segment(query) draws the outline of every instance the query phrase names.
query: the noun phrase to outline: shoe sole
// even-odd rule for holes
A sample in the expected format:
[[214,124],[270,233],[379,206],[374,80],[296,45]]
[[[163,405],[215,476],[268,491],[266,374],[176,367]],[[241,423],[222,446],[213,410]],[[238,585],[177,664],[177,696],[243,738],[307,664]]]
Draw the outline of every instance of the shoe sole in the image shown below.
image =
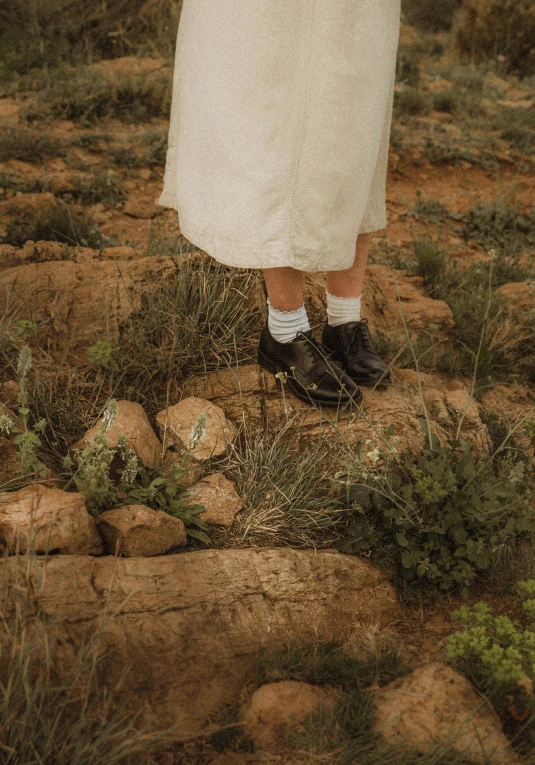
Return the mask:
[[[343,401],[328,401],[321,399],[315,399],[312,395],[309,397],[304,394],[301,390],[292,384],[292,378],[288,378],[287,383],[292,393],[299,399],[309,404],[314,403],[328,407],[337,408],[344,406],[349,403],[360,404],[362,400],[362,393],[358,399],[354,398]],[[285,370],[280,370],[274,363],[259,351],[258,354],[258,364],[264,369],[274,375]]]

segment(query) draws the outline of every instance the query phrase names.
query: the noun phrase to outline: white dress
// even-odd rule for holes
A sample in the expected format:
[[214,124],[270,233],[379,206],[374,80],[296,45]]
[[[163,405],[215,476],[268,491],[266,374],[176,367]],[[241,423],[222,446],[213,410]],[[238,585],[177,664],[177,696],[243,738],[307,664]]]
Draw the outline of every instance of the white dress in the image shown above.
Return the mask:
[[386,227],[385,189],[400,19],[400,0],[184,0],[178,29],[168,145],[163,191],[158,204],[177,210],[180,230],[186,238],[223,264],[245,268],[291,267],[304,271],[343,270],[353,265],[357,235]]

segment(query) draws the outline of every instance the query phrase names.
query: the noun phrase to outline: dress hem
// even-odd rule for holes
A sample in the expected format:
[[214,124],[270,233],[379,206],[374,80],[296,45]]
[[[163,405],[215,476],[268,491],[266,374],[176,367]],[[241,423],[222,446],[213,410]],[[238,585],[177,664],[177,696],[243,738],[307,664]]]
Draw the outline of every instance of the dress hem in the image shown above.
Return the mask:
[[[269,243],[254,241],[247,242],[230,240],[207,232],[180,214],[173,194],[164,192],[157,201],[159,205],[177,210],[181,234],[193,244],[207,253],[217,261],[228,266],[247,269],[259,269],[279,267],[288,267],[307,272],[319,272],[345,270],[353,265],[355,254],[355,245],[353,241],[345,247],[319,251],[297,246],[288,241],[277,240]],[[385,229],[387,225],[386,216],[378,214],[377,216],[369,216],[359,229],[359,234],[372,233]],[[328,269],[325,261],[329,263]]]

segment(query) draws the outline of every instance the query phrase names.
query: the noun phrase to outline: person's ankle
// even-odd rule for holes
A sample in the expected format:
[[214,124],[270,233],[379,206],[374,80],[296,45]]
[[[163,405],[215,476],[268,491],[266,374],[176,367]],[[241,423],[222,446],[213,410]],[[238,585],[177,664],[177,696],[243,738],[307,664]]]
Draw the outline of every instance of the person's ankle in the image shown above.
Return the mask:
[[283,311],[273,308],[268,297],[267,303],[268,305],[268,329],[273,339],[280,343],[288,343],[294,340],[299,332],[305,332],[311,330],[304,302],[297,310],[287,311]]
[[331,326],[337,326],[348,323],[361,321],[361,296],[355,297],[340,297],[333,295],[326,291],[327,305],[327,323]]

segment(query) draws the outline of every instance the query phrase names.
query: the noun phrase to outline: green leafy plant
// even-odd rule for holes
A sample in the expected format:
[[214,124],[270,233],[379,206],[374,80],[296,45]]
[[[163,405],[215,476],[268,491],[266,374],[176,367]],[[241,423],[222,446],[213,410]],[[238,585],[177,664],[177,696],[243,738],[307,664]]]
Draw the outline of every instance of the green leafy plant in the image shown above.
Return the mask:
[[118,488],[110,474],[110,468],[115,456],[115,450],[109,447],[106,440],[106,434],[113,422],[117,414],[117,408],[116,401],[112,399],[108,403],[103,415],[102,423],[95,435],[92,443],[83,449],[74,449],[74,460],[69,454],[64,458],[63,463],[64,468],[71,472],[71,479],[74,483],[78,491],[84,495],[88,509],[94,516],[111,507],[118,501]]
[[[205,509],[204,505],[187,503],[188,491],[180,482],[192,455],[186,454],[165,473],[158,469],[145,467],[128,444],[124,434],[119,435],[116,448],[112,448],[107,444],[106,435],[117,415],[117,402],[111,398],[104,412],[102,422],[93,439],[92,443],[83,449],[74,450],[74,459],[69,456],[65,457],[63,465],[70,472],[72,481],[85,498],[88,510],[95,516],[112,507],[124,504],[141,503],[151,508],[163,511],[183,521],[188,535],[207,544],[211,543],[208,534],[209,526],[198,517]],[[203,434],[205,425],[201,416],[192,431],[190,443],[194,447]],[[121,472],[115,478],[113,468],[119,462],[122,466]]]
[[455,611],[452,616],[462,627],[447,638],[445,648],[446,659],[463,673],[489,698],[500,713],[519,722],[525,721],[535,710],[535,697],[532,692],[535,679],[535,579],[517,582],[517,589],[522,601],[523,621],[504,615],[494,615],[490,606],[484,602],[480,602],[471,607],[463,606]]
[[138,468],[138,477],[134,486],[128,492],[128,502],[134,500],[154,509],[163,511],[183,521],[188,535],[209,545],[211,540],[206,533],[210,527],[198,517],[206,508],[200,504],[187,504],[187,489],[179,482],[184,471],[182,467],[174,467],[164,475],[153,469],[147,469],[141,464]]
[[27,378],[32,362],[31,347],[26,343],[20,350],[17,367],[19,390],[19,401],[18,416],[22,427],[20,427],[5,413],[0,416],[0,433],[10,436],[18,448],[20,461],[20,472],[25,475],[33,473],[42,479],[49,475],[48,468],[39,460],[38,451],[41,445],[40,435],[46,427],[46,422],[43,418],[29,427],[29,420],[30,411],[28,403],[28,395]]
[[420,421],[429,441],[416,462],[402,462],[386,448],[377,448],[367,456],[383,463],[378,469],[361,462],[355,478],[348,477],[346,495],[350,521],[336,547],[345,552],[360,553],[368,551],[375,561],[397,565],[395,580],[403,597],[426,591],[430,593],[457,588],[466,596],[479,573],[488,569],[494,550],[511,539],[535,540],[535,520],[530,510],[533,470],[529,461],[519,457],[518,452],[504,452],[499,460],[477,455],[465,440],[450,440],[444,446],[429,432],[427,422]]

